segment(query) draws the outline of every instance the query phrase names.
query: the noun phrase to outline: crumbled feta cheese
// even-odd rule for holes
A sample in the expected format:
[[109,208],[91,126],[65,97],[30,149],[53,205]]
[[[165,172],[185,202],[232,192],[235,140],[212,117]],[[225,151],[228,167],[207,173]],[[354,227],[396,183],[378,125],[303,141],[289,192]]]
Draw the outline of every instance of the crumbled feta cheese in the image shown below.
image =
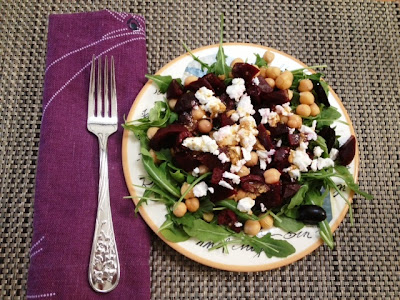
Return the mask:
[[270,109],[271,108],[263,108],[258,110],[258,113],[259,111],[261,118],[262,116],[261,124],[265,124],[268,123],[271,127],[275,127],[279,121],[280,119],[278,114]]
[[300,142],[299,147],[298,146],[297,150],[306,151],[308,148],[309,143],[307,142],[302,142],[304,141]]
[[238,133],[239,125],[235,124],[231,126],[229,125],[222,127],[217,131],[213,133],[213,137],[214,139],[218,144],[218,145],[222,147],[227,146],[232,146],[237,145],[240,140],[240,139],[237,134]]
[[314,146],[313,152],[316,157],[320,157],[324,151],[322,149],[320,146],[316,146],[315,148]]
[[260,203],[260,206],[261,212],[265,212],[267,210],[266,206],[262,203]]
[[258,77],[254,77],[252,80],[253,83],[258,86],[260,82],[259,81]]
[[236,227],[241,227],[244,225],[240,222],[235,222],[234,225]]
[[282,170],[283,172],[288,173],[292,180],[293,182],[295,179],[299,180],[301,176],[300,171],[295,165],[291,165],[291,166]]
[[295,128],[289,128],[289,133],[292,134],[295,132]]
[[238,173],[243,166],[245,165],[246,161],[245,159],[243,159],[239,160],[236,164],[232,164],[230,170],[230,172],[234,173]]
[[339,151],[338,149],[334,148],[332,148],[329,154],[331,160],[332,159],[333,161],[337,159]]
[[293,164],[296,165],[301,172],[307,172],[308,165],[309,166],[312,162],[312,161],[306,152],[301,150],[296,150],[295,152],[294,150]]
[[238,132],[238,138],[239,136],[241,146],[245,148],[249,151],[251,151],[254,145],[257,141],[256,136],[258,135],[258,131],[256,128],[256,124],[255,119],[251,116],[246,116],[241,119],[240,120],[240,129]]
[[325,168],[332,167],[334,166],[334,162],[332,159],[328,158],[323,158],[319,157],[318,159],[315,159],[312,161],[311,168],[314,171],[321,170]]
[[263,170],[265,170],[267,166],[268,163],[269,165],[272,161],[272,156],[275,154],[276,150],[274,149],[272,149],[268,151],[266,150],[257,150],[256,152],[258,156],[260,163],[260,168]]
[[231,179],[234,184],[240,184],[240,177],[238,175],[225,171],[222,176],[223,176],[224,178]]
[[182,144],[184,146],[194,151],[208,152],[218,156],[219,153],[218,146],[215,140],[206,135],[203,135],[199,137],[189,137],[184,140]]
[[192,174],[193,176],[198,177],[198,176],[200,172],[199,168],[197,167],[193,169]]
[[246,162],[247,161],[251,160],[251,151],[249,151],[249,150],[245,148],[241,148],[242,154],[243,154],[243,158]]
[[226,92],[230,98],[235,100],[236,102],[239,101],[240,97],[242,96],[246,89],[245,87],[245,83],[244,79],[240,78],[234,78],[231,85],[227,87]]
[[282,141],[283,140],[279,139],[276,144],[277,147],[281,147],[282,145]]
[[213,194],[214,192],[214,188],[212,187],[210,187],[209,186],[208,191]]
[[204,181],[199,183],[193,187],[193,192],[196,198],[197,197],[202,197],[207,195],[208,186]]
[[289,105],[289,102],[282,105],[276,105],[275,107],[275,111],[279,114],[285,116],[289,116],[293,115],[293,114]]
[[242,212],[247,212],[251,211],[251,209],[255,204],[255,200],[254,200],[249,197],[245,197],[245,198],[240,199],[237,205],[237,209]]
[[214,116],[225,111],[227,107],[223,104],[221,100],[215,97],[213,91],[210,90],[205,87],[201,87],[195,94],[195,97],[199,100],[200,104],[202,104],[201,108],[209,112]]
[[222,162],[220,163],[225,163],[230,162],[230,158],[223,152],[222,152],[218,155],[218,159]]
[[255,111],[251,102],[251,97],[246,94],[244,94],[240,99],[240,100],[237,105],[236,112],[239,116],[240,117],[244,117],[247,115],[252,115],[256,112]]
[[305,125],[302,125],[299,131],[307,136],[307,140],[317,140],[317,133],[315,132],[315,128],[309,127]]
[[235,122],[237,122],[238,121],[240,117],[238,113],[234,112],[236,113],[234,113],[231,115],[231,119]]
[[220,180],[218,184],[223,187],[233,190],[234,189],[230,184],[223,180]]

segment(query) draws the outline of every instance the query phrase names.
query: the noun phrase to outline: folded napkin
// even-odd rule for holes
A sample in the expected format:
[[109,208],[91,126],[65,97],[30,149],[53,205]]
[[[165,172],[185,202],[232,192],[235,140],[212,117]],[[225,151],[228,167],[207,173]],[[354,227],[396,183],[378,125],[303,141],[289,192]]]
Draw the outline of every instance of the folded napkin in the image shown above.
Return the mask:
[[105,295],[94,292],[88,282],[88,269],[97,209],[99,158],[97,137],[87,131],[87,107],[90,67],[92,56],[114,56],[115,62],[119,123],[123,123],[123,116],[127,115],[134,99],[146,80],[144,76],[147,70],[145,36],[145,22],[142,16],[107,11],[58,15],[51,15],[49,19],[47,59],[43,100],[43,110],[39,156],[37,171],[34,219],[34,233],[30,256],[27,299],[53,298],[58,299],[94,299],[102,297],[109,299],[150,299],[150,278],[149,261],[150,241],[148,228],[139,216],[135,217],[133,201],[122,198],[129,194],[125,184],[121,160],[122,126],[109,138],[108,151],[111,205],[115,233],[121,268],[120,281],[116,289]]

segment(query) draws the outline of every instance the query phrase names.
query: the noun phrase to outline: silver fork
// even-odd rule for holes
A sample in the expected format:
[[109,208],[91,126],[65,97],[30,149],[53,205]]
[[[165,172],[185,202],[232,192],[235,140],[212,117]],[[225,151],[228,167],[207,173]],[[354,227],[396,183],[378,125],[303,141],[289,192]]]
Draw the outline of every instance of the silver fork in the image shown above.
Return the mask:
[[[107,145],[108,137],[112,134],[117,131],[118,122],[114,59],[115,58],[111,57],[111,81],[110,86],[111,106],[111,110],[109,109],[108,74],[108,66],[107,57],[105,57],[104,72],[104,93],[102,90],[101,57],[98,58],[97,100],[95,104],[95,56],[93,56],[91,68],[88,107],[87,129],[98,137],[100,158],[98,206],[94,235],[89,266],[89,281],[91,286],[95,291],[105,293],[114,289],[118,284],[120,276],[120,267],[113,226],[110,205]],[[104,104],[103,101],[102,93],[104,96]],[[103,110],[104,105],[104,114],[102,114]]]

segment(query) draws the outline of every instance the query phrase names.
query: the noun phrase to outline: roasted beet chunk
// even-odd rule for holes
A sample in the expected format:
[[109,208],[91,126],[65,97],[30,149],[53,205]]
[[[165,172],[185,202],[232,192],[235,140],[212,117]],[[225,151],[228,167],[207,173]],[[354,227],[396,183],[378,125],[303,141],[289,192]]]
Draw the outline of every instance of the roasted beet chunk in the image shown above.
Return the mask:
[[289,166],[290,164],[288,160],[290,152],[290,148],[288,147],[280,147],[275,151],[273,162],[272,161],[273,166],[279,170],[281,170]]
[[178,137],[180,133],[187,132],[190,134],[187,128],[184,126],[180,124],[172,124],[164,128],[160,128],[153,137],[150,141],[149,145],[153,149],[157,151],[158,151],[163,148],[170,148],[174,146],[175,146],[177,137]]
[[268,209],[277,207],[281,205],[282,205],[283,199],[281,196],[281,183],[279,182],[274,184],[268,185],[269,189],[270,190],[266,193],[262,194],[258,197],[256,199],[256,203],[258,207],[261,203],[263,203],[266,208]]
[[193,92],[187,92],[186,94],[185,92],[177,102],[174,108],[174,111],[178,113],[189,112],[194,106],[198,105],[198,102]]
[[214,74],[212,73],[206,74],[208,75],[203,76],[203,79],[207,80],[210,84],[214,90],[216,95],[219,96],[225,92],[226,88],[226,87],[225,83]]
[[335,143],[336,135],[335,130],[329,126],[325,126],[320,130],[321,131],[317,134],[324,138],[329,152],[333,147]]
[[235,190],[232,190],[221,186],[217,184],[211,184],[211,186],[214,190],[214,192],[212,193],[210,193],[210,200],[213,202],[215,202],[223,200],[228,198],[236,193]]
[[264,177],[257,175],[251,174],[241,178],[241,182],[240,184],[242,189],[247,192],[254,193],[263,193],[267,191],[268,191],[268,187],[266,183],[265,182]]
[[211,85],[206,79],[202,78],[199,79],[191,83],[187,86],[186,85],[186,89],[191,91],[195,93],[195,92],[202,87],[205,87],[210,90],[214,91],[213,87]]
[[225,209],[218,214],[218,224],[228,226],[230,229],[235,231],[236,232],[240,232],[240,227],[236,227],[235,224],[238,220],[236,214],[232,211],[228,209]]
[[263,124],[259,124],[257,128],[259,132],[258,137],[258,138],[260,142],[266,149],[266,150],[270,150],[274,148],[271,137],[269,135],[264,125]]
[[286,135],[289,131],[288,127],[284,124],[280,123],[278,123],[276,127],[268,127],[269,132],[270,130],[271,137],[275,138],[280,137],[283,135]]
[[317,96],[317,101],[322,104],[323,104],[327,107],[331,106],[330,105],[327,95],[325,91],[319,81],[313,81],[313,88]]
[[178,99],[184,92],[182,87],[178,81],[174,79],[173,79],[167,90],[166,95],[167,99],[174,99],[172,98]]
[[286,199],[293,197],[298,191],[300,189],[301,185],[297,183],[284,183],[283,186],[283,198]]
[[300,143],[300,134],[288,134],[288,141],[290,146],[293,147],[298,147]]
[[355,155],[356,147],[356,141],[354,136],[352,136],[339,148],[339,152],[338,156],[340,164],[344,165],[345,166],[351,163]]
[[253,105],[257,106],[260,105],[261,101],[260,96],[261,92],[259,87],[255,85],[248,85],[246,88],[246,92],[250,97]]
[[250,64],[246,63],[236,63],[233,68],[232,71],[233,77],[236,78],[242,78],[244,79],[246,83],[250,83],[253,78],[259,71],[259,69]]
[[226,93],[223,93],[220,97],[221,102],[226,106],[226,111],[227,111],[231,110],[235,108],[235,100],[231,99]]
[[218,185],[218,183],[222,180],[222,176],[225,171],[221,168],[214,168],[213,171],[211,181],[212,184]]
[[196,168],[199,164],[198,159],[197,161],[196,157],[192,151],[179,151],[181,152],[176,152],[173,158],[173,164],[187,172],[192,172],[194,168]]
[[233,125],[235,122],[229,117],[228,117],[226,113],[221,113],[223,114],[220,114],[213,120],[215,125],[220,128],[228,125]]
[[269,107],[272,105],[281,105],[290,101],[289,99],[288,90],[279,90],[264,94],[260,95],[261,101],[261,105],[264,107]]
[[[198,154],[197,158],[200,163],[206,166],[211,170],[221,169],[223,173],[226,170],[229,164],[228,163],[222,164],[218,157],[210,153],[201,153],[199,154]],[[221,172],[221,176],[222,178],[222,174]],[[218,184],[220,178],[217,183]]]
[[265,78],[261,76],[257,76],[259,82],[258,87],[260,90],[261,95],[260,93],[261,98],[266,97],[267,97],[266,94],[273,92],[273,88],[266,82]]

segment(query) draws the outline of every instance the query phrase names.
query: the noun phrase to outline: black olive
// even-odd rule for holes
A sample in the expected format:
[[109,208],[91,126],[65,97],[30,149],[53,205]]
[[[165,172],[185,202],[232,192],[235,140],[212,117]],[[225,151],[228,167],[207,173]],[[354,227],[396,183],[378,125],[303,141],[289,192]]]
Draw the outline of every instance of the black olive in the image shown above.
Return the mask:
[[326,219],[326,214],[325,210],[321,207],[316,205],[302,205],[304,206],[300,206],[298,210],[299,214],[298,219],[306,224],[309,224],[314,225]]

